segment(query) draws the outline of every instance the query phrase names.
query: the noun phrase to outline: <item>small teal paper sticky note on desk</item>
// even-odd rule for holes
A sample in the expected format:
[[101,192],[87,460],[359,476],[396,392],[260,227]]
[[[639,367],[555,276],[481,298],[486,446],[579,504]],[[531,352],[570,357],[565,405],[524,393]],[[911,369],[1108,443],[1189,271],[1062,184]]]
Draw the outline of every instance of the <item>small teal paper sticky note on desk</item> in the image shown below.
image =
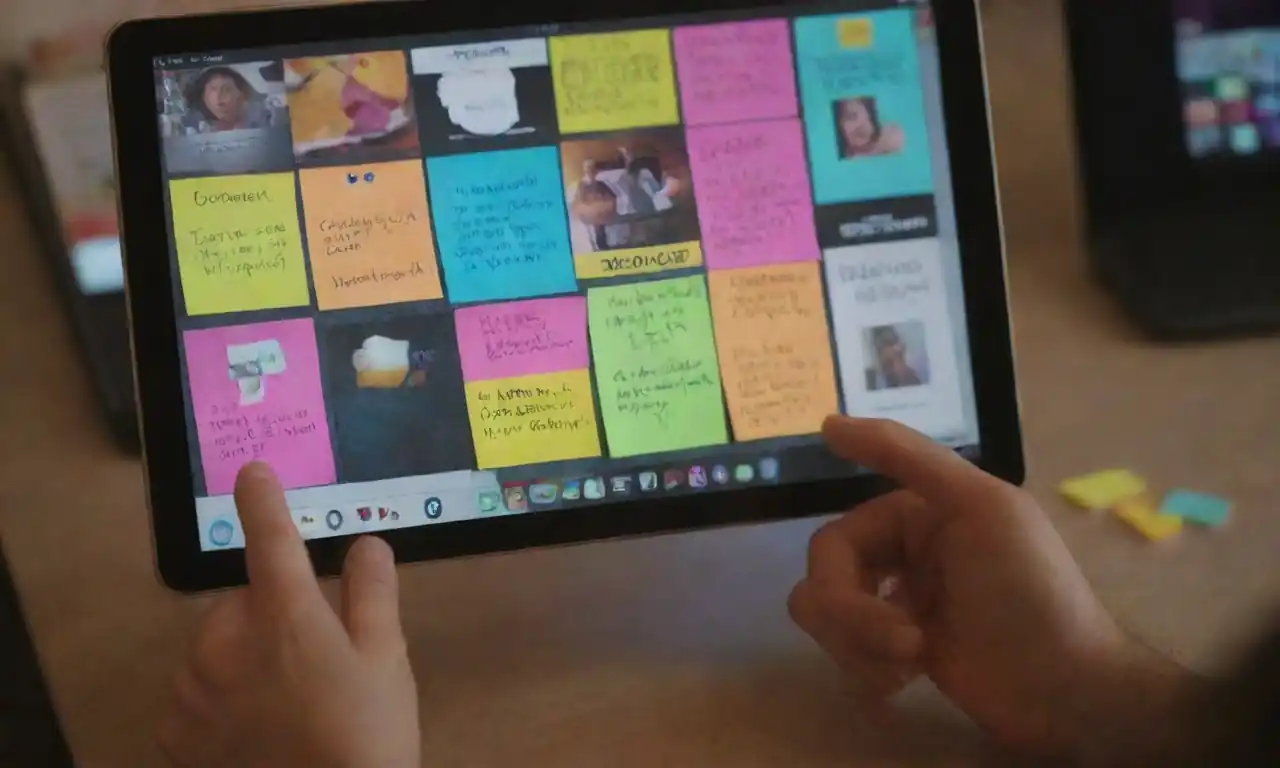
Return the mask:
[[1185,490],[1176,490],[1169,493],[1164,499],[1158,511],[1162,514],[1175,516],[1190,522],[1212,527],[1218,527],[1225,523],[1229,516],[1232,504],[1227,500],[1212,495]]

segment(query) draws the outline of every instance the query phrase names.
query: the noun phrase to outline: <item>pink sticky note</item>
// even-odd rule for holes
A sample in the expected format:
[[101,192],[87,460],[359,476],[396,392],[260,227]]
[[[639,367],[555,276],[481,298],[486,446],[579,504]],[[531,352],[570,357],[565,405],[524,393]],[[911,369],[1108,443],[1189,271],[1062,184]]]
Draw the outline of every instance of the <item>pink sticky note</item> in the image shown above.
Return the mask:
[[233,492],[237,471],[251,460],[265,461],[277,472],[285,489],[334,483],[336,476],[319,368],[314,325],[308,318],[184,332],[183,336],[192,402],[207,493],[214,496]]
[[695,195],[699,213],[705,262],[709,269],[724,269],[820,259],[800,122],[796,118],[742,124],[707,126],[688,129],[687,138]]
[[697,125],[794,116],[798,114],[794,69],[792,63],[790,31],[786,20],[768,19],[752,21],[681,27],[674,30],[674,49],[684,117],[686,125]]
[[571,370],[586,369],[589,364],[585,296],[569,296],[466,307],[455,312],[455,319],[464,380],[470,382]]

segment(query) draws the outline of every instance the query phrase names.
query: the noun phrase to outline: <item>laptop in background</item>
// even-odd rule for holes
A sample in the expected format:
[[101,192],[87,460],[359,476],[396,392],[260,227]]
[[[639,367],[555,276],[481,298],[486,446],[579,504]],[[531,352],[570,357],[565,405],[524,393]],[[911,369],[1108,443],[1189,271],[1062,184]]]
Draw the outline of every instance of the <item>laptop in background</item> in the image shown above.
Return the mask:
[[1280,330],[1280,116],[1280,0],[1164,0],[1127,4],[1123,14],[1109,0],[1065,0],[1084,198],[1094,272],[1137,324],[1154,337],[1177,340]]
[[93,381],[110,430],[122,449],[137,453],[139,446],[120,246],[119,242],[106,79],[101,72],[28,81],[16,67],[0,73],[0,127],[32,221],[79,344],[86,371]]

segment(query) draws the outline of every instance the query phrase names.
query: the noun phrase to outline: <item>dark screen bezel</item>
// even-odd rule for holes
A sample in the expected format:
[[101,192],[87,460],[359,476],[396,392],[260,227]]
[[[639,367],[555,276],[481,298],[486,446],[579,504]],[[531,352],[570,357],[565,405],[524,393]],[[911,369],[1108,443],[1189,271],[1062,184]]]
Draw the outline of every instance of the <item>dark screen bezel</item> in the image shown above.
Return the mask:
[[[129,22],[116,28],[108,40],[108,59],[126,271],[148,489],[159,574],[168,587],[197,592],[246,582],[243,550],[205,552],[200,549],[179,356],[180,348],[170,272],[160,142],[156,128],[152,62],[156,56],[478,30],[493,26],[489,8],[456,9],[450,18],[426,12],[418,2],[394,2]],[[1009,325],[1003,255],[977,11],[973,0],[939,0],[934,6],[966,306],[981,448],[978,465],[1014,483],[1023,482],[1024,466]],[[420,561],[630,536],[799,518],[835,512],[884,491],[881,478],[864,476],[648,501],[639,501],[395,530],[379,534],[392,545],[399,561]],[[514,4],[504,9],[506,28],[619,20],[635,16],[635,9],[616,5],[577,9]],[[726,2],[655,0],[646,6],[647,16],[776,7],[775,3],[740,0]],[[336,574],[352,537],[311,540],[307,544],[319,574]],[[832,7],[851,12],[859,7],[853,1]]]

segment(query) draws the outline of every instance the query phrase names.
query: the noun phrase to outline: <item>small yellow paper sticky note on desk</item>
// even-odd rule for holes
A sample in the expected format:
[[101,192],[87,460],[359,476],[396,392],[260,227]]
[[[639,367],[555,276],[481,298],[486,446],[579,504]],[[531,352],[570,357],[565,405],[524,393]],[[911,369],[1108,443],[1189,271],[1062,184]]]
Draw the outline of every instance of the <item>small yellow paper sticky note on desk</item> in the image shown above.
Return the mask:
[[1151,541],[1163,541],[1180,533],[1183,527],[1182,519],[1172,515],[1160,514],[1149,500],[1141,496],[1118,503],[1114,508],[1114,514]]
[[1090,510],[1103,510],[1112,508],[1119,503],[1142,495],[1146,489],[1145,481],[1131,471],[1122,469],[1111,469],[1067,479],[1059,485],[1058,490],[1070,502],[1080,507]]

